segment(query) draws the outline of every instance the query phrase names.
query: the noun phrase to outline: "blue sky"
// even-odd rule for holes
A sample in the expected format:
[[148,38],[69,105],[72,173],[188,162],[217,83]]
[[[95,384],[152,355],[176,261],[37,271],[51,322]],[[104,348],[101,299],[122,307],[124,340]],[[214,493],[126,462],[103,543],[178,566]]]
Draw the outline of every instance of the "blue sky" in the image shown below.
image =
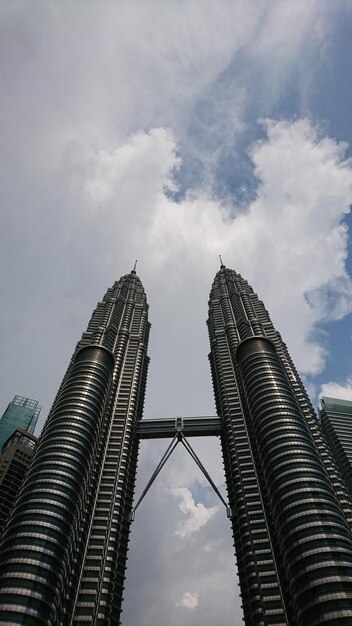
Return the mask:
[[[15,0],[0,4],[0,160],[1,207],[0,252],[1,312],[0,396],[3,409],[16,393],[39,399],[43,405],[42,425],[75,345],[95,305],[115,279],[132,269],[135,258],[149,300],[151,325],[150,362],[145,416],[212,414],[215,410],[208,363],[207,300],[220,252],[226,264],[244,275],[263,299],[316,403],[320,392],[352,398],[351,328],[352,262],[350,206],[352,202],[351,1],[183,0],[85,1]],[[190,460],[178,449],[141,506],[133,526],[123,626],[230,625],[242,623],[228,520]],[[194,448],[221,489],[225,488],[218,441],[195,441]],[[136,494],[140,492],[165,446],[160,442],[142,444]]]

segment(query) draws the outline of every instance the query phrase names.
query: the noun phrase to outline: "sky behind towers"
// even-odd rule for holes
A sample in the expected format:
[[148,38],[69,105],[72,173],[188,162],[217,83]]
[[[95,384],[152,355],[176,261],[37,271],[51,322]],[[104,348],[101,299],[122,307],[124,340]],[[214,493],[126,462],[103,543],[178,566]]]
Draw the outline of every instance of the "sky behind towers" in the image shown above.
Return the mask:
[[[1,293],[0,397],[3,409],[16,393],[36,398],[43,404],[42,420],[46,415],[76,343],[98,301],[115,279],[131,270],[135,260],[150,303],[151,359],[145,410],[145,417],[210,414],[215,412],[209,368],[206,324],[208,295],[221,252],[226,265],[242,273],[264,301],[316,403],[319,392],[352,398],[351,329],[351,239],[349,231],[352,196],[351,142],[352,4],[349,0],[261,1],[196,0],[70,1],[65,2],[4,0],[0,5],[0,65]],[[230,529],[223,509],[184,453],[178,449],[140,509],[133,524],[123,626],[240,625],[239,599],[234,595],[235,582]],[[205,440],[193,444],[216,482],[225,490],[218,442]],[[151,442],[142,445],[136,494],[143,488],[166,444]]]

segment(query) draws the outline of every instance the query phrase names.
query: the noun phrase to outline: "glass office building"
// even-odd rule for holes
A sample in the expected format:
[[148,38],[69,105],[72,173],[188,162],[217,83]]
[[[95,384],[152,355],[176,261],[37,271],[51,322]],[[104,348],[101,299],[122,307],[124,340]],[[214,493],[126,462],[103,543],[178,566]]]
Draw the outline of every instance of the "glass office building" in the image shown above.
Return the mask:
[[18,427],[28,431],[28,432],[33,434],[41,408],[38,401],[17,395],[16,395],[3,414],[0,419],[0,453],[5,442]]

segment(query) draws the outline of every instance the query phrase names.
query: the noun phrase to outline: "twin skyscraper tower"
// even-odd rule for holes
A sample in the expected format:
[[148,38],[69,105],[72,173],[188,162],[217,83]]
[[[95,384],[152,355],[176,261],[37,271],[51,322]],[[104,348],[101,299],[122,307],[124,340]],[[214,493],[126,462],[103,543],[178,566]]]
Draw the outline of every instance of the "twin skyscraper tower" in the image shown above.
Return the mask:
[[[210,361],[217,408],[221,426],[221,440],[245,622],[247,626],[352,626],[352,501],[323,436],[316,415],[280,334],[276,331],[262,302],[240,275],[222,265],[212,284],[209,303]],[[141,281],[134,270],[113,285],[98,304],[74,352],[39,441],[35,455],[3,534],[0,559],[0,624],[35,626],[118,626],[120,615],[139,443],[138,424],[142,416],[149,358],[147,354],[149,329],[147,300]]]

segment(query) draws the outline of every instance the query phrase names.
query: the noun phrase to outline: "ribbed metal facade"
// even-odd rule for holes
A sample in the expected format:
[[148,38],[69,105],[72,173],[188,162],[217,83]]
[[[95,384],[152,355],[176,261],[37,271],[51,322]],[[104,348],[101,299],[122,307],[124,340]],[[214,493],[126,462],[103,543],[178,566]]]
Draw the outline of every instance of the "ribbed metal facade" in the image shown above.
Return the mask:
[[[204,420],[203,435],[220,432],[232,520],[245,623],[250,626],[352,626],[352,502],[307,395],[280,334],[275,329],[264,306],[247,282],[237,273],[221,265],[210,294],[208,327],[211,347],[210,360],[219,419]],[[138,429],[143,407],[148,365],[147,347],[149,334],[148,307],[142,285],[134,270],[114,284],[95,309],[87,329],[77,345],[40,438],[32,462],[3,533],[0,549],[0,624],[38,626],[119,626],[137,460],[139,435],[150,436],[156,424],[149,423]],[[165,422],[159,424],[158,436],[170,436],[170,425]],[[185,422],[192,433],[199,429],[200,420]]]
[[247,282],[237,273],[222,266],[215,278],[210,295],[208,325],[211,349],[210,358],[217,408],[222,420],[222,444],[229,499],[233,515],[233,528],[245,623],[249,626],[259,625],[307,626],[352,624],[352,538],[351,533],[352,509],[350,497],[331,455],[310,402],[280,334],[276,331],[264,306]]
[[134,270],[115,283],[95,309],[87,329],[77,346],[57,395],[40,439],[31,465],[3,535],[0,560],[0,623],[50,626],[93,625],[115,626],[119,624],[129,530],[138,451],[137,423],[142,414],[148,363],[147,350],[149,331],[146,297],[140,281]]
[[319,412],[323,430],[328,441],[331,450],[345,480],[351,494],[352,494],[352,402],[350,401],[328,397],[321,397],[321,408]]

